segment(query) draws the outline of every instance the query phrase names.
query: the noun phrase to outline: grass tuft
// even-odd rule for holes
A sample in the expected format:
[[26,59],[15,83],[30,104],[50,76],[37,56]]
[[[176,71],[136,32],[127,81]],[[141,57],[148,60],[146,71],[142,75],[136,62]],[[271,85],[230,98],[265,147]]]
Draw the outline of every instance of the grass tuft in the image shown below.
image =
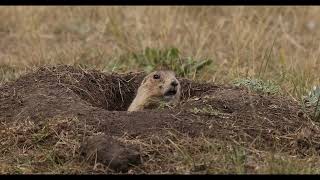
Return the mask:
[[251,90],[259,93],[272,94],[274,94],[279,93],[280,89],[281,88],[273,83],[275,82],[269,81],[264,81],[260,79],[238,79],[233,82],[233,84],[236,86],[242,86],[246,87]]

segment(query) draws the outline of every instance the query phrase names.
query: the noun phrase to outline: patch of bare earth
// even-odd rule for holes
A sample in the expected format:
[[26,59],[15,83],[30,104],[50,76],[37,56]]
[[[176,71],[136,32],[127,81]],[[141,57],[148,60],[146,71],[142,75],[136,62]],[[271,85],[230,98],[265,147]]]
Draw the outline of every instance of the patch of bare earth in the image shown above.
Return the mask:
[[[0,88],[0,115],[1,147],[0,152],[2,165],[1,172],[20,172],[23,167],[18,170],[11,170],[14,165],[25,164],[24,173],[45,172],[73,173],[110,172],[147,172],[144,164],[156,159],[160,155],[155,151],[151,158],[152,150],[148,151],[142,142],[147,142],[161,149],[168,144],[173,144],[174,140],[165,138],[174,134],[178,134],[189,139],[209,138],[221,142],[238,145],[251,152],[267,151],[272,152],[284,152],[292,155],[303,156],[319,151],[320,133],[318,124],[307,118],[297,103],[285,97],[258,94],[241,88],[214,85],[214,84],[194,82],[186,79],[180,79],[183,91],[181,104],[176,107],[166,107],[162,109],[148,110],[140,112],[127,112],[126,110],[133,99],[136,91],[145,74],[141,73],[117,74],[107,74],[92,70],[88,70],[65,65],[50,67],[42,67],[21,77],[15,81],[3,84]],[[57,164],[64,164],[64,170],[52,170],[51,166],[46,168],[51,161]],[[32,157],[33,161],[22,162],[21,157],[36,150]],[[158,164],[166,173],[171,171],[164,167],[159,160]],[[51,154],[40,153],[45,151],[46,147],[50,147]],[[14,151],[20,159],[10,156]],[[85,168],[77,169],[77,165]]]

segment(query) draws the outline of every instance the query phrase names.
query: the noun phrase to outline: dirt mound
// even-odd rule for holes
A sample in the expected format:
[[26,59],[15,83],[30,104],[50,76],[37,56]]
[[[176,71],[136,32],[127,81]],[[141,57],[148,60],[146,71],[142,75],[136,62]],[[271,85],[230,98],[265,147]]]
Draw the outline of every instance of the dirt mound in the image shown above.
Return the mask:
[[304,116],[298,104],[287,98],[257,94],[241,88],[218,86],[213,84],[193,82],[189,80],[180,78],[182,89],[182,102],[176,108],[168,108],[138,112],[127,112],[126,110],[133,99],[136,91],[145,74],[141,73],[117,74],[107,74],[92,70],[86,70],[70,66],[43,67],[16,80],[5,84],[0,87],[0,123],[17,122],[24,120],[28,120],[39,123],[49,118],[60,117],[77,117],[80,122],[96,127],[97,131],[101,132],[106,136],[92,137],[83,142],[82,149],[84,155],[92,154],[93,150],[97,151],[98,160],[115,169],[127,170],[127,163],[140,164],[136,148],[128,148],[110,137],[119,137],[125,134],[131,137],[148,137],[155,134],[160,135],[171,130],[178,131],[192,137],[204,136],[242,145],[246,148],[304,154],[310,151],[317,151],[320,147],[319,126]]

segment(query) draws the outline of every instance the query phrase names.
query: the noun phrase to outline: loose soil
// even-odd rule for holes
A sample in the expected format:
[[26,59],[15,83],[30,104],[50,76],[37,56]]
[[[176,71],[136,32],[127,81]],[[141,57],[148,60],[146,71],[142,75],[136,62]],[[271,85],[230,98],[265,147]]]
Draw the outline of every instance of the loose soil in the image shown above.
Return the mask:
[[[159,109],[147,110],[139,112],[127,112],[126,110],[134,98],[137,89],[145,74],[143,73],[111,74],[71,66],[61,65],[59,66],[42,67],[21,77],[13,82],[8,82],[0,86],[0,124],[6,124],[30,121],[36,124],[41,124],[49,119],[74,117],[78,119],[78,123],[95,128],[95,134],[91,134],[81,131],[83,139],[79,153],[88,160],[106,164],[113,170],[127,172],[130,164],[139,165],[141,161],[139,147],[129,146],[117,140],[117,137],[126,136],[132,138],[147,138],[155,135],[161,136],[170,131],[178,132],[192,138],[202,136],[240,145],[245,148],[258,150],[284,152],[303,156],[311,152],[318,152],[320,147],[320,132],[318,124],[310,120],[302,110],[298,103],[289,98],[275,95],[267,95],[255,93],[243,88],[228,86],[222,86],[210,83],[195,82],[187,79],[179,78],[182,86],[182,101],[178,106]],[[76,126],[67,127],[61,126],[61,131],[76,131]]]

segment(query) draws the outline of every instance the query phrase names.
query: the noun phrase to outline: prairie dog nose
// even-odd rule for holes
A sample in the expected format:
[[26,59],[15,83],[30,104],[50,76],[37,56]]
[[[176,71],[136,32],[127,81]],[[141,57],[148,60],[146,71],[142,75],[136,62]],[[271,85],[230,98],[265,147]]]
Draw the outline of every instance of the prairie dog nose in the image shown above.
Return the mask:
[[178,84],[179,83],[175,80],[171,82],[171,85],[174,87],[176,87]]

